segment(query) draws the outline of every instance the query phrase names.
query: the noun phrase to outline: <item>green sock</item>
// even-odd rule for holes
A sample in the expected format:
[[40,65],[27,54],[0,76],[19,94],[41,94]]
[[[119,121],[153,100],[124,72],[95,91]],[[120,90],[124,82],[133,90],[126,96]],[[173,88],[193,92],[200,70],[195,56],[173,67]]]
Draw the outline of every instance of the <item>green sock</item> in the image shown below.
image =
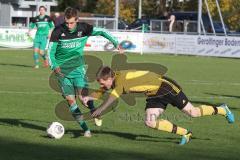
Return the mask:
[[37,52],[34,52],[33,58],[34,60],[34,62],[36,66],[39,65],[39,56]]
[[85,121],[82,120],[78,122],[80,126],[84,131],[88,131],[89,129]]
[[72,114],[75,119],[79,124],[81,128],[85,131],[88,131],[89,129],[85,121],[81,119],[81,116],[82,114],[77,104],[74,104],[69,107],[69,108]]

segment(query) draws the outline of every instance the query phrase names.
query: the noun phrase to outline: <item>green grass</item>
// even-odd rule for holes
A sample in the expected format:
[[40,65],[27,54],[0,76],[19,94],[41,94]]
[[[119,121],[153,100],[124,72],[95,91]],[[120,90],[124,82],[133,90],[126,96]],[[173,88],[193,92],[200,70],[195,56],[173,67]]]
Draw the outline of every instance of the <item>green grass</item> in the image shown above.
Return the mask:
[[[56,160],[67,159],[71,160],[92,159],[182,159],[239,159],[240,141],[239,133],[240,133],[239,121],[240,109],[239,103],[240,97],[240,80],[239,69],[240,63],[239,59],[165,55],[148,55],[128,54],[128,63],[160,63],[168,68],[167,75],[178,81],[191,101],[196,105],[203,104],[213,104],[228,103],[236,117],[236,123],[229,125],[223,116],[212,116],[193,119],[186,116],[175,108],[169,106],[162,118],[167,118],[171,121],[183,127],[190,128],[193,132],[193,138],[191,142],[184,146],[177,145],[181,137],[175,135],[153,130],[145,127],[143,121],[145,102],[145,98],[138,98],[136,106],[128,106],[121,100],[117,111],[109,114],[104,117],[104,123],[101,128],[95,127],[92,121],[88,122],[93,133],[93,137],[89,139],[83,137],[78,125],[74,122],[64,121],[58,118],[55,114],[55,105],[62,100],[61,95],[52,90],[49,86],[48,81],[50,70],[45,68],[41,68],[37,70],[33,69],[32,55],[31,51],[5,50],[0,50],[0,57],[0,156],[0,160],[24,160],[47,159]],[[66,132],[63,138],[59,140],[55,140],[47,138],[45,130],[48,124],[53,121],[59,121],[65,126]],[[88,53],[86,54],[96,56],[103,60],[106,65],[111,63],[112,54],[100,52]]]

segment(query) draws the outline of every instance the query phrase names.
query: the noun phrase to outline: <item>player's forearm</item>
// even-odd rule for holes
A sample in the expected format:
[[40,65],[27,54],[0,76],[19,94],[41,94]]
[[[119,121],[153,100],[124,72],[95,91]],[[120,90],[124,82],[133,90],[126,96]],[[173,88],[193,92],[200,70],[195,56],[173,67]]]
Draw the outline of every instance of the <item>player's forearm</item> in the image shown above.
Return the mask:
[[50,30],[53,30],[55,26],[53,22],[50,22],[49,24]]
[[53,29],[51,29],[50,31],[49,29],[48,38],[50,39]]
[[106,30],[102,28],[100,28],[94,27],[93,30],[92,35],[95,36],[102,36],[112,42],[116,48],[118,47],[119,43],[117,39],[118,38],[116,38]]
[[49,63],[52,70],[57,69],[55,68],[59,67],[56,61],[55,56],[57,48],[57,44],[59,43],[55,42],[50,42],[48,50],[49,59]]
[[103,111],[110,107],[113,102],[117,99],[115,96],[110,95],[108,99],[100,106],[101,110]]

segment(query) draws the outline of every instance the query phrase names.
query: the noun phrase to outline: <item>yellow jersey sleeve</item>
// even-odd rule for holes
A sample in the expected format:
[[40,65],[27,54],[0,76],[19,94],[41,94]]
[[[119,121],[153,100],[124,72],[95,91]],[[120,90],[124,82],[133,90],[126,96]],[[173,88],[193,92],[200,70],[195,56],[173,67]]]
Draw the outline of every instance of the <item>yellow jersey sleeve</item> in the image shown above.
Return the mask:
[[100,99],[103,94],[105,93],[105,89],[101,88],[96,91],[92,93],[91,92],[91,97],[98,99]]
[[124,88],[125,78],[125,74],[120,74],[117,72],[115,76],[115,82],[114,82],[115,84],[113,89],[110,93],[111,95],[117,98],[118,98],[123,94]]
[[121,86],[114,88],[111,92],[110,94],[115,97],[118,98],[120,97],[123,92],[123,87],[119,87]]

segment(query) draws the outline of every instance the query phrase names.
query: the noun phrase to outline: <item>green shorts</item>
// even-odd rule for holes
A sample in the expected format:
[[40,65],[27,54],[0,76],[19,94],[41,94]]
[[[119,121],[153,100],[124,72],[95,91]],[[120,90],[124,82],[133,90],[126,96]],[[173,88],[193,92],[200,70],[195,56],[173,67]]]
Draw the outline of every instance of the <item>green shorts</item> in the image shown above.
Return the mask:
[[46,35],[36,35],[34,39],[34,48],[37,48],[41,50],[45,50],[46,46],[48,42],[48,36]]
[[82,89],[87,87],[87,82],[85,78],[81,77],[70,78],[66,77],[57,76],[63,96],[65,97],[69,95],[76,95],[78,89]]

